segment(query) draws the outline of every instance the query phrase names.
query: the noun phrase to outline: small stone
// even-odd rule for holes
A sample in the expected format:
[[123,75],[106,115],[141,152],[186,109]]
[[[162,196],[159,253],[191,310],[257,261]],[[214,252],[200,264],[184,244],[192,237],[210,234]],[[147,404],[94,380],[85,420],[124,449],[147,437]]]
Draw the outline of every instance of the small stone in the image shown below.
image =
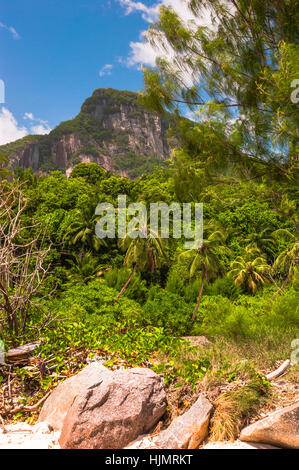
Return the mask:
[[34,425],[33,430],[34,433],[46,434],[50,434],[53,430],[53,428],[49,423],[45,422],[39,422]]

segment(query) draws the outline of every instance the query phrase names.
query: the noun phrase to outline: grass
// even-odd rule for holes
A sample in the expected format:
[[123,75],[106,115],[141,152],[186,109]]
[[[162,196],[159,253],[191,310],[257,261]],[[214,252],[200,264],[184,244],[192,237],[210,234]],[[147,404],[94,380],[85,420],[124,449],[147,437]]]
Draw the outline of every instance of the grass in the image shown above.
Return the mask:
[[[177,377],[170,383],[167,390],[170,407],[168,411],[167,423],[176,416],[186,411],[198,397],[200,393],[204,393],[214,405],[214,410],[210,423],[209,439],[213,441],[234,440],[238,437],[241,429],[245,426],[265,407],[269,408],[273,400],[278,404],[279,400],[275,395],[276,391],[266,379],[264,375],[277,368],[277,363],[290,357],[290,346],[291,340],[287,331],[279,336],[270,336],[261,340],[254,339],[243,341],[238,341],[217,336],[208,346],[191,348],[183,345],[176,355],[173,367],[178,371],[187,360],[194,364],[199,363],[206,363],[210,365],[200,378],[194,390],[190,385],[183,384]],[[287,376],[288,382],[294,383],[298,382],[299,365],[292,367]],[[161,352],[157,359],[166,364],[169,360],[168,355]]]
[[264,377],[252,371],[253,375],[245,385],[237,386],[234,390],[230,390],[221,395],[214,403],[215,410],[210,422],[210,440],[214,441],[233,440],[237,438],[240,431],[259,410],[266,402],[270,395],[270,384]]

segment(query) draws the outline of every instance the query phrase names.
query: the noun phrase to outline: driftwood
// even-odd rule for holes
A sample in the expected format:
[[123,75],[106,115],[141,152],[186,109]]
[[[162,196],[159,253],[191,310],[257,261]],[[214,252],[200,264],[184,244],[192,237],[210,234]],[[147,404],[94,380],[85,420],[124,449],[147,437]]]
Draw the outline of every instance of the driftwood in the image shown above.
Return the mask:
[[32,342],[34,343],[30,343],[17,347],[18,348],[8,350],[6,354],[5,353],[5,358],[7,362],[14,362],[26,359],[30,356],[32,352],[40,346],[41,342]]
[[290,360],[286,360],[279,368],[272,372],[266,375],[266,378],[270,381],[278,377],[284,373],[290,366]]

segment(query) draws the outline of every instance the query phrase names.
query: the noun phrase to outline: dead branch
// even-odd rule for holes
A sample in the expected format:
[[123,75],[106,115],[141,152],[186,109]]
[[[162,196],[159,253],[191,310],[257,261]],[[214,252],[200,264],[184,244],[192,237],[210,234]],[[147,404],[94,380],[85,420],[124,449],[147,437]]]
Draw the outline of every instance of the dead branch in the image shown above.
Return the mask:
[[21,217],[26,208],[27,204],[19,187],[9,190],[0,187],[0,301],[0,319],[1,329],[7,329],[15,345],[17,339],[22,337],[25,331],[29,312],[32,302],[32,298],[37,294],[49,271],[50,265],[45,262],[51,247],[50,243],[46,248],[46,230],[42,229],[41,224],[34,224],[24,227]]
[[284,373],[286,372],[286,371],[290,366],[290,360],[286,360],[279,368],[272,372],[266,375],[266,378],[270,381],[280,376]]
[[49,396],[51,393],[51,391],[50,390],[47,394],[34,405],[29,406],[23,405],[13,408],[4,408],[5,413],[8,414],[15,414],[21,412],[30,412],[37,411],[44,402]]

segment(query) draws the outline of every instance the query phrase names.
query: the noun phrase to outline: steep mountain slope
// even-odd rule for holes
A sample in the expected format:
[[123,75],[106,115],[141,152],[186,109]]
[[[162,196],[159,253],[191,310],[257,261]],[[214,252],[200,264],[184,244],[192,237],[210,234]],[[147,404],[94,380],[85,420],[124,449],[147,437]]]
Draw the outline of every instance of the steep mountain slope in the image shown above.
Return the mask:
[[47,135],[41,136],[29,136],[1,147],[0,152],[8,157],[10,167],[20,167],[25,168],[32,167],[34,171],[49,171],[57,169],[65,170],[68,175],[74,166],[81,162],[96,162],[107,170],[116,170],[125,175],[129,169],[149,159],[152,164],[160,162],[169,157],[170,153],[165,134],[169,126],[169,117],[162,117],[143,108],[138,102],[136,93],[111,89],[98,89],[83,103],[80,113],[72,120],[63,122]]

